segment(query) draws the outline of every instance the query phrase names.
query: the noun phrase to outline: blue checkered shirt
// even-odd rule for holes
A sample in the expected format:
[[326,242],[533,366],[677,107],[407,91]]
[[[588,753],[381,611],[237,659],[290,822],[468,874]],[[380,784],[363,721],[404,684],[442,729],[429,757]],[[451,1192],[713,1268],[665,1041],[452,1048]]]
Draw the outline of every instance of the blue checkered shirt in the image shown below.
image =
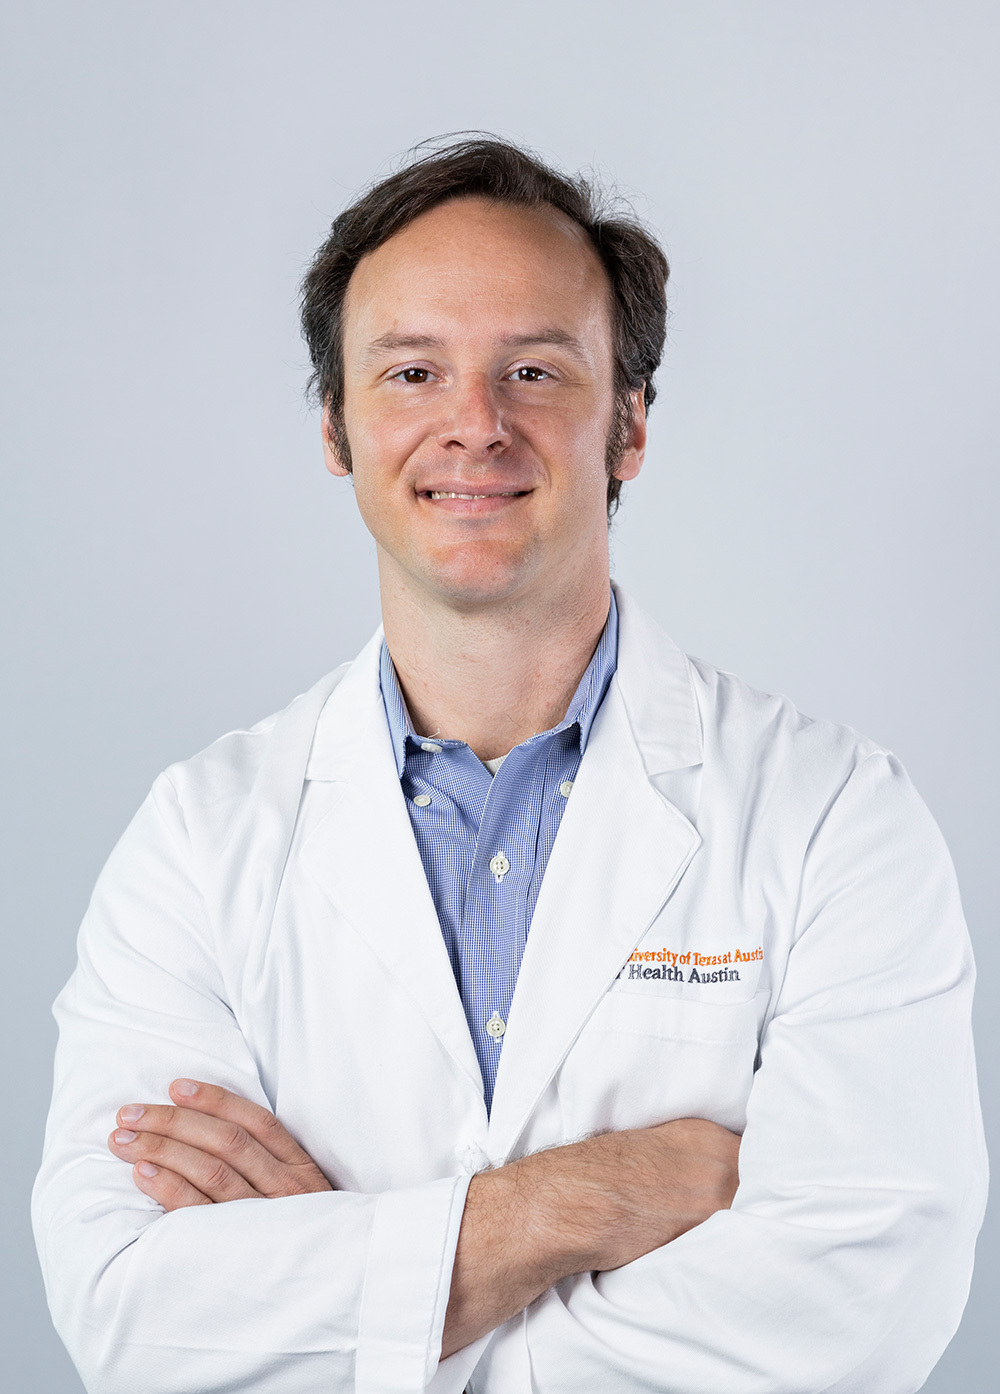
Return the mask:
[[481,1068],[487,1110],[491,1105],[504,1031],[527,936],[545,869],[594,719],[614,674],[617,660],[617,609],[612,595],[609,617],[592,659],[561,723],[513,748],[493,776],[465,742],[415,735],[386,644],[381,651],[381,688],[404,797]]

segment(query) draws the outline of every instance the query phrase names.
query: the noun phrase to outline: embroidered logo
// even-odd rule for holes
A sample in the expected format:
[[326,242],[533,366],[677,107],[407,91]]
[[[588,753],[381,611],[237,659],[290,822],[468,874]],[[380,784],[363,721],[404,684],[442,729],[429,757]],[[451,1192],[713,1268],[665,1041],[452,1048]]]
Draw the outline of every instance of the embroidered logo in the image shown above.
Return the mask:
[[696,951],[675,952],[666,948],[654,949],[636,949],[617,977],[628,980],[662,980],[692,984],[708,984],[741,981],[741,966],[763,961],[763,946],[750,950],[737,949],[717,954],[706,954]]

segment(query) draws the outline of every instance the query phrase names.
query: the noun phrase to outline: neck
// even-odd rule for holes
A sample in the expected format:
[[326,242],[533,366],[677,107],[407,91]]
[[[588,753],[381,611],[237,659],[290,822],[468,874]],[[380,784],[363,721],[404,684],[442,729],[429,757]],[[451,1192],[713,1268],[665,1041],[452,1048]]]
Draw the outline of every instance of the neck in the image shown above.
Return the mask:
[[561,593],[523,597],[488,606],[457,609],[444,600],[398,582],[387,566],[379,565],[385,637],[416,734],[465,741],[481,760],[496,758],[537,733],[560,723],[596,648],[607,619],[610,602],[610,584],[606,569]]

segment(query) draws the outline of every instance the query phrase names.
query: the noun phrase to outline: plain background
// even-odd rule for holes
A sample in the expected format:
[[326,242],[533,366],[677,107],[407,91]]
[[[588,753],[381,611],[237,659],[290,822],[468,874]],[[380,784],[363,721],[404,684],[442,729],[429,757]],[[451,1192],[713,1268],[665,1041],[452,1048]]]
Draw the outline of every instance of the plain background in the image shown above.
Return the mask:
[[[518,138],[567,168],[591,167],[615,181],[661,234],[673,264],[671,330],[645,472],[627,491],[612,545],[617,575],[685,648],[816,714],[849,723],[897,752],[943,828],[957,864],[980,968],[977,1031],[987,1126],[998,1133],[998,948],[996,940],[998,326],[1000,322],[1000,11],[995,3],[765,0],[755,3],[385,3],[31,1],[5,6],[3,43],[4,567],[8,574],[4,870],[2,1383],[38,1394],[75,1394],[81,1387],[48,1321],[27,1223],[27,1195],[39,1154],[55,1034],[48,1006],[73,966],[75,932],[98,868],[159,770],[225,731],[265,716],[359,647],[378,621],[372,544],[356,518],[350,485],[324,473],[296,317],[297,280],[336,211],[417,139],[477,126]],[[942,1394],[995,1391],[1000,1231],[988,1218],[966,1320],[925,1388]]]

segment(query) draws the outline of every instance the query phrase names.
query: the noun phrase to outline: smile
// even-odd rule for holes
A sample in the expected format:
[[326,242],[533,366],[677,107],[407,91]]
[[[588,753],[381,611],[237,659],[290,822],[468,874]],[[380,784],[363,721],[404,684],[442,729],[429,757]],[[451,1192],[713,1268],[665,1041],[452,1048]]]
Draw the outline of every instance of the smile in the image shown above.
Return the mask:
[[427,491],[425,496],[431,499],[453,499],[474,500],[498,497],[518,497],[529,491],[511,491],[486,494],[473,494],[437,491]]

